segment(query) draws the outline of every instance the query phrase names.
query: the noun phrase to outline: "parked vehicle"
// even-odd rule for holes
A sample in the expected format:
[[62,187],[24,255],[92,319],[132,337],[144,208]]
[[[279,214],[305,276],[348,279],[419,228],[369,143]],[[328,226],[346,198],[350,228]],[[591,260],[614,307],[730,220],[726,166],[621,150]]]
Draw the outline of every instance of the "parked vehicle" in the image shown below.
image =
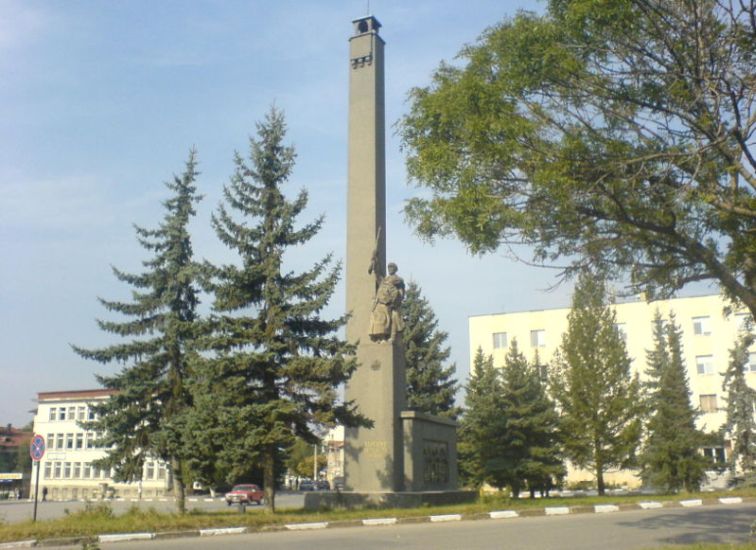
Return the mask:
[[299,490],[302,491],[311,491],[315,490],[315,484],[312,480],[306,479],[300,481],[299,486]]
[[225,498],[228,506],[235,504],[250,504],[253,502],[260,505],[264,502],[264,491],[255,484],[240,484],[234,486],[230,492],[226,493]]
[[329,491],[330,489],[330,485],[328,481],[326,480],[318,480],[315,484],[315,490],[320,490]]

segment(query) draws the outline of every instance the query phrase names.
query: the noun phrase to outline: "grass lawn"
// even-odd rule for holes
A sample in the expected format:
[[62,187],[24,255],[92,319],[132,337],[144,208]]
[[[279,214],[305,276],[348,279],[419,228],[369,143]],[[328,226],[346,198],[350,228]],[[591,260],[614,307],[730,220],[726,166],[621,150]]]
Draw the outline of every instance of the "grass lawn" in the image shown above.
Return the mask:
[[[698,498],[709,499],[727,496],[756,497],[756,488],[725,492],[667,495],[621,495],[582,497],[562,497],[531,499],[512,499],[494,495],[481,497],[475,502],[468,504],[402,509],[323,510],[316,512],[300,510],[282,510],[272,515],[261,513],[240,514],[234,509],[213,512],[203,511],[191,512],[184,515],[157,512],[153,509],[135,508],[116,516],[107,503],[90,504],[85,509],[54,520],[0,524],[0,542],[71,537],[92,537],[107,533],[150,532],[177,532],[208,528],[245,526],[253,530],[259,530],[269,526],[291,523],[350,521],[368,518],[393,517],[403,518],[456,513],[471,516],[497,510],[515,510],[522,511],[550,506],[592,506],[598,504],[632,504],[644,501],[684,500]],[[756,548],[753,544],[749,546],[715,545],[699,545],[688,547],[697,550],[722,550],[736,548]]]

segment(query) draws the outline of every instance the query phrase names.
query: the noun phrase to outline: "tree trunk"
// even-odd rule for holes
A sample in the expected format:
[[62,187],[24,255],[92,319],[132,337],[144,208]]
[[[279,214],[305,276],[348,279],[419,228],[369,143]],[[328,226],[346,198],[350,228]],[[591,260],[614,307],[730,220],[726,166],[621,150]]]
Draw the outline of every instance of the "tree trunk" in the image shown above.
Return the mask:
[[596,461],[596,467],[595,471],[597,482],[597,491],[599,496],[603,496],[605,493],[605,485],[603,473],[603,463],[600,461]]
[[276,451],[274,446],[270,446],[265,449],[263,456],[263,487],[265,495],[266,513],[275,514],[275,453]]
[[174,458],[171,463],[174,487],[174,495],[176,499],[176,506],[179,514],[186,514],[186,504],[185,487],[183,479],[182,464],[179,459]]

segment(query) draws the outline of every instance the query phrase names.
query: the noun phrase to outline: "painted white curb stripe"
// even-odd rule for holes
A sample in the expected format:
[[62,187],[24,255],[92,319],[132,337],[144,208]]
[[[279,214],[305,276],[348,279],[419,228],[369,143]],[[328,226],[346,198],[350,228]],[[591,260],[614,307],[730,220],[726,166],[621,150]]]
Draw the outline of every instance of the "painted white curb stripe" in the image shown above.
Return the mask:
[[158,501],[161,502],[166,502],[169,500],[166,498],[159,498]]
[[516,518],[520,515],[515,511],[493,511],[489,513],[490,519],[501,519]]
[[397,518],[376,518],[374,519],[363,519],[362,521],[363,525],[367,526],[386,525],[393,525],[397,523]]
[[190,502],[198,502],[199,499],[197,498],[188,498],[190,499],[186,499]]
[[125,534],[114,534],[100,535],[98,538],[100,543],[113,542],[117,542],[135,540],[151,540],[155,537],[153,533],[127,533]]
[[719,502],[723,504],[738,504],[743,502],[743,501],[742,497],[721,497],[723,498],[719,498]]
[[21,541],[5,543],[0,543],[0,549],[22,548],[26,548],[35,547],[37,540],[28,540],[26,541]]
[[543,509],[545,510],[545,515],[565,515],[570,513],[569,507],[547,507]]
[[610,513],[619,511],[619,506],[610,504],[605,505],[595,505],[594,508],[595,513]]
[[153,502],[153,499],[151,498],[145,498],[147,499],[142,499],[146,502]]
[[212,498],[204,498],[204,501],[207,502],[214,502],[214,499]]
[[680,501],[680,504],[684,507],[690,507],[701,506],[704,502],[700,499],[691,499],[693,500],[688,500]]
[[639,505],[642,509],[656,509],[661,508],[663,507],[662,503],[658,502],[650,501],[652,502],[640,502]]
[[241,534],[246,533],[247,529],[246,527],[237,527],[235,528],[224,528],[202,529],[199,530],[201,536],[212,536],[234,534]]
[[308,523],[290,524],[286,524],[285,527],[290,530],[302,530],[319,529],[323,529],[328,526],[328,522],[317,522],[315,523]]
[[462,517],[461,514],[449,514],[445,515],[434,515],[430,516],[430,521],[433,522],[461,521]]

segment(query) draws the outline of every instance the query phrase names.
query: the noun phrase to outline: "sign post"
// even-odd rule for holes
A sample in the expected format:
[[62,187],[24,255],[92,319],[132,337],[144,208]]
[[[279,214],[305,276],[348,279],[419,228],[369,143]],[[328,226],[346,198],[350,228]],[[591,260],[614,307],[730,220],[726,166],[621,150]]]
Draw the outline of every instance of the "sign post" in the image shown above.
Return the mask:
[[35,492],[34,499],[33,522],[36,522],[39,486],[40,469],[41,465],[40,462],[44,455],[46,448],[44,437],[39,434],[35,434],[31,440],[30,449],[30,455],[32,459],[36,464]]

